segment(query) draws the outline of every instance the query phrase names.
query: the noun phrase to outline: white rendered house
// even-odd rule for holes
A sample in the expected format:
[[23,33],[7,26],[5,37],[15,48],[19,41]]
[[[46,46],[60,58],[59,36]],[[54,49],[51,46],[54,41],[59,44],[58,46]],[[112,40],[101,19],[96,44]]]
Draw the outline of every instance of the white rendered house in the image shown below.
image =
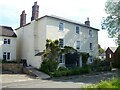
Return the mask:
[[0,26],[0,60],[8,60],[6,61],[16,60],[16,40],[17,36],[11,27],[5,26]]
[[[89,53],[90,56],[88,62],[90,63],[94,61],[92,60],[98,56],[98,32],[99,30],[90,26],[90,23],[89,18],[86,22],[85,20],[85,24],[82,24],[78,22],[63,18],[62,17],[45,15],[45,16],[39,18],[35,16],[38,16],[39,8],[39,7],[37,4],[37,2],[35,2],[33,8],[31,22],[26,24],[26,15],[24,10],[21,15],[20,27],[16,29],[17,35],[18,36],[17,41],[17,59],[23,59],[27,60],[27,64],[37,68],[39,68],[42,61],[41,56],[36,56],[37,53],[42,52],[45,50],[46,39],[57,40],[55,39],[60,40],[60,45],[61,47],[68,46],[74,47],[76,49],[80,52],[84,52]],[[61,57],[60,63],[61,65],[65,65],[65,62],[63,57]],[[35,8],[37,9],[34,9]],[[37,11],[34,11],[35,10]],[[35,15],[36,14],[38,15]]]

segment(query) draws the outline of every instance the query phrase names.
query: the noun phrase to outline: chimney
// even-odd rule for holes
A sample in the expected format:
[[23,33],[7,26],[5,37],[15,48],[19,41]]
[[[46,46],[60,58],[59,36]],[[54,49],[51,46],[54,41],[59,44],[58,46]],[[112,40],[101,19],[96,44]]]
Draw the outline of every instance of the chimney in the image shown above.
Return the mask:
[[26,23],[26,15],[25,10],[23,10],[21,15],[20,16],[20,27],[24,26]]
[[37,19],[39,15],[39,5],[38,7],[37,2],[34,2],[34,5],[32,7],[32,14],[31,21]]
[[88,17],[86,22],[85,20],[85,25],[90,26],[90,22]]

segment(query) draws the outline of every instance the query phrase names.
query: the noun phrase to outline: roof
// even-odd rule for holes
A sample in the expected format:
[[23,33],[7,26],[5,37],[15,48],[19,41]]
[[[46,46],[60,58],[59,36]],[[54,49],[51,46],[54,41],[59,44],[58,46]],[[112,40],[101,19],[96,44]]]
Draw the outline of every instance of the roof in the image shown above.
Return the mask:
[[17,37],[17,36],[11,27],[7,26],[0,26],[0,36],[15,37]]
[[116,51],[117,47],[107,47],[114,53]]
[[[43,16],[35,20],[37,21],[43,18],[47,17],[57,19],[68,22],[82,26],[88,28],[93,29],[99,31],[99,29],[94,28],[90,26],[86,25],[76,21],[68,19],[54,15],[47,15]],[[31,24],[29,23],[28,23],[23,26],[25,26]],[[16,30],[20,28],[22,27],[17,28]]]

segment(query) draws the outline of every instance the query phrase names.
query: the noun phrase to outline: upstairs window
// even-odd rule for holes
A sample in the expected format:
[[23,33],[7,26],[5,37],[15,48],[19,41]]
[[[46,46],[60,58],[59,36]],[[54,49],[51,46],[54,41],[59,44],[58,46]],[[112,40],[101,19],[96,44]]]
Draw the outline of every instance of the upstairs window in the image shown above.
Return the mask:
[[93,45],[94,44],[90,43],[90,50],[93,50]]
[[61,21],[61,23],[59,23],[59,30],[62,31],[64,30],[64,25]]
[[64,39],[59,39],[59,45],[62,49],[64,46]]
[[93,35],[93,31],[91,30],[89,30],[89,36],[92,37]]
[[4,39],[4,44],[10,44],[11,40],[9,39]]
[[80,30],[78,26],[76,26],[76,33],[79,34],[80,32]]
[[76,44],[76,49],[78,49],[79,51],[80,47],[80,41],[77,41]]

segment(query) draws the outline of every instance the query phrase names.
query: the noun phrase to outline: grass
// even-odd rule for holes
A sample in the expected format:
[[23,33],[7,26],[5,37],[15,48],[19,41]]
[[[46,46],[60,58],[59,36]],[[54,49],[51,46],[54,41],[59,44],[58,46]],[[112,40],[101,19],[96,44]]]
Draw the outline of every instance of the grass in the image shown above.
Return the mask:
[[110,80],[102,81],[96,84],[89,85],[84,88],[87,88],[89,90],[92,88],[100,89],[107,88],[115,88],[119,89],[120,87],[120,77],[118,78],[113,78]]

